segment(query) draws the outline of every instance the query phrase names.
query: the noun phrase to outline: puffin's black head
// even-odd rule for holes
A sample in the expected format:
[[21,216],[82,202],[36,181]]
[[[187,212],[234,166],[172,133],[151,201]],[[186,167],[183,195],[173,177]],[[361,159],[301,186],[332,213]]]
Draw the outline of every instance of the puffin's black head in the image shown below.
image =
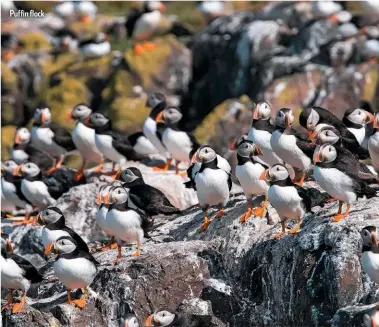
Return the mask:
[[52,206],[45,209],[40,212],[37,218],[37,223],[40,225],[46,225],[57,222],[59,220],[63,218],[64,220],[64,216],[62,212],[58,207]]
[[91,127],[101,127],[105,126],[110,123],[110,120],[104,115],[100,113],[96,112],[97,113],[93,113],[83,120],[83,122],[86,126]]
[[161,12],[164,12],[166,8],[165,8],[164,4],[160,1],[145,1],[144,4],[144,12],[147,13],[152,12],[157,10]]
[[140,325],[135,315],[128,313],[125,317],[120,319],[120,327],[140,327]]
[[243,157],[248,157],[259,156],[263,154],[263,152],[260,147],[251,141],[247,140],[243,140],[239,145],[237,151],[238,155],[242,156]]
[[377,230],[378,229],[374,226],[365,226],[361,231],[361,235],[363,243],[363,251],[366,251],[374,247],[378,248],[379,246]]
[[50,253],[58,254],[62,253],[65,254],[74,252],[77,247],[77,242],[70,236],[62,236],[55,241],[50,248]]
[[279,181],[283,181],[289,178],[289,173],[287,168],[282,164],[275,164],[263,172],[260,177],[261,180],[265,180],[272,183]]
[[109,194],[109,202],[112,204],[121,204],[127,202],[128,198],[128,193],[126,189],[122,186],[114,186],[116,187],[112,187]]
[[319,113],[313,108],[312,107],[304,109],[300,114],[299,117],[299,122],[301,126],[310,131],[314,131],[316,127],[320,122],[320,117]]
[[50,108],[42,108],[44,109],[37,108],[35,111],[34,115],[34,119],[36,123],[41,124],[47,124],[51,122],[51,113],[49,109]]
[[321,128],[319,129],[321,130],[316,130],[314,134],[313,141],[318,145],[329,144],[333,145],[340,141],[341,136],[340,132],[335,128],[332,126],[325,126]]
[[170,124],[175,124],[179,122],[183,116],[179,109],[175,107],[169,107],[159,113],[156,118],[156,121]]
[[22,164],[15,169],[14,171],[14,175],[19,176],[23,176],[32,177],[36,176],[41,173],[41,171],[39,167],[34,163],[30,162],[25,162],[27,163]]
[[1,172],[4,173],[15,174],[18,168],[17,162],[16,164],[12,159],[7,159],[1,163]]
[[122,172],[119,178],[126,183],[131,183],[139,179],[143,179],[141,171],[138,168],[134,167],[129,167]]
[[253,119],[256,120],[262,119],[265,120],[270,119],[271,115],[271,106],[266,102],[260,102],[256,104],[253,110]]
[[294,116],[292,110],[288,108],[283,108],[279,110],[276,116],[276,125],[281,127],[283,128],[287,128],[291,127],[291,126],[294,121]]
[[244,134],[239,137],[241,138],[236,139],[236,138],[232,141],[230,146],[229,149],[229,150],[233,151],[237,149],[240,144],[244,141],[247,140],[248,136],[245,134]]
[[14,142],[16,144],[25,144],[29,143],[31,136],[30,132],[29,131],[26,127],[21,127],[23,126],[16,128]]
[[345,113],[343,118],[343,122],[348,126],[351,124],[360,125],[360,126],[364,126],[365,124],[374,123],[375,119],[375,117],[369,112],[360,108],[356,108],[358,109],[348,109]]
[[155,313],[147,317],[144,324],[145,327],[150,326],[148,327],[161,326],[169,326],[173,322],[176,317],[176,315],[166,310],[162,310]]
[[313,156],[313,161],[315,164],[324,162],[326,163],[334,161],[337,157],[337,151],[335,147],[333,145],[329,144],[325,144],[321,145],[318,145],[315,150]]
[[[166,99],[164,94],[159,92],[158,92],[151,94],[148,98],[146,103],[146,107],[150,108],[154,108],[156,106],[161,103],[166,103]],[[165,108],[165,105],[164,106]]]
[[89,106],[83,103],[79,103],[81,104],[77,104],[72,110],[71,115],[70,113],[70,118],[74,120],[83,120],[91,115],[92,111],[89,107]]
[[198,149],[197,156],[196,160],[199,162],[206,163],[210,162],[216,159],[217,155],[215,151],[208,145],[203,145]]

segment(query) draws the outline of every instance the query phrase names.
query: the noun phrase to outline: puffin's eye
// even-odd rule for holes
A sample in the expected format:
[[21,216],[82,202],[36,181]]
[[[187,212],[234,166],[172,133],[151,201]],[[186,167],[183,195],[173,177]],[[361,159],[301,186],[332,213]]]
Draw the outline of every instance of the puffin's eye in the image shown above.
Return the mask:
[[332,150],[333,149],[329,148],[329,152],[332,152]]
[[122,191],[118,190],[118,194],[121,194],[121,192]]
[[49,216],[49,211],[47,211],[46,214],[46,216]]
[[208,152],[207,148],[205,151],[206,155]]
[[278,166],[276,169],[278,172],[280,170]]

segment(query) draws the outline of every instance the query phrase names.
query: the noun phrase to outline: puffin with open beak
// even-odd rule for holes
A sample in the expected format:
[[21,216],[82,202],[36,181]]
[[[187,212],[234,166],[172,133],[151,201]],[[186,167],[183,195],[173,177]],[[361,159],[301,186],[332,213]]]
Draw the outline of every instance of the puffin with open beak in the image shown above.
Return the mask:
[[270,142],[272,148],[277,155],[285,162],[294,168],[296,175],[301,174],[301,178],[299,179],[295,177],[296,183],[301,187],[305,179],[306,174],[310,167],[312,162],[312,158],[315,146],[310,144],[303,135],[295,130],[291,127],[294,121],[294,116],[292,110],[287,108],[283,108],[278,111],[276,118],[276,128],[272,135]]
[[112,125],[112,121],[99,112],[95,112],[84,120],[85,125],[95,129],[95,142],[97,147],[104,157],[112,161],[113,165],[112,173],[114,173],[115,163],[119,164],[119,169],[113,177],[116,179],[122,171],[122,167],[129,160],[139,161],[147,157],[137,154],[130,143],[129,144],[128,136],[121,133],[113,129]]
[[379,113],[377,113],[376,112],[374,124],[373,122],[374,131],[373,135],[371,135],[368,141],[368,148],[373,166],[378,174],[379,174]]
[[[199,148],[199,144],[195,137],[190,133],[183,131],[178,128],[178,124],[182,117],[182,113],[180,112],[178,108],[172,107],[168,107],[158,114],[156,118],[157,123],[164,123],[165,127],[162,133],[162,141],[165,147],[170,153],[172,157],[176,160],[175,167],[175,173],[179,175],[179,170],[178,165],[182,162],[188,162],[189,154],[192,151]],[[183,173],[186,175],[186,172]]]
[[361,146],[366,136],[366,127],[365,129],[366,124],[374,123],[375,117],[369,112],[362,109],[359,108],[355,109],[350,109],[345,112],[342,122],[346,125],[348,129],[355,137],[357,141]]
[[75,240],[78,247],[81,251],[89,252],[89,249],[85,241],[74,231],[70,228],[66,226],[65,218],[61,210],[58,207],[52,206],[41,211],[38,215],[36,221],[38,225],[44,226],[42,229],[42,234],[41,236],[43,245],[45,248],[45,254],[49,254],[54,243],[58,239],[63,236],[70,236]]
[[282,235],[286,234],[286,228],[285,224],[286,220],[294,219],[298,221],[297,226],[289,231],[288,234],[294,234],[299,232],[303,218],[306,213],[311,211],[314,206],[323,206],[328,200],[330,198],[328,194],[322,193],[316,189],[311,188],[305,189],[293,183],[290,178],[287,168],[282,164],[277,164],[262,172],[260,179],[267,181],[270,185],[268,192],[268,199],[270,203],[276,210],[280,218],[282,230],[273,237],[279,239]]
[[273,165],[277,163],[282,163],[282,160],[273,150],[270,143],[271,136],[275,129],[275,126],[271,124],[270,120],[271,116],[271,106],[266,102],[261,102],[256,104],[253,110],[253,119],[251,128],[248,134],[248,140],[252,141],[261,149],[263,153],[260,157],[268,166]]
[[54,166],[54,158],[50,156],[47,152],[39,149],[31,144],[31,134],[26,127],[18,127],[15,132],[14,144],[12,148],[11,154],[11,158],[19,165],[25,162],[32,162],[36,164],[42,171],[46,171]]
[[[368,186],[367,182],[360,177],[360,171],[355,162],[354,163],[355,157],[350,157],[339,154],[336,148],[332,145],[328,144],[324,144],[316,148],[313,159],[315,165],[314,170],[314,178],[323,189],[334,198],[339,200],[339,209],[337,215],[335,215],[333,221],[337,222],[347,217],[352,203],[354,203],[361,197],[365,196],[368,198],[376,197],[376,190]],[[346,211],[342,213],[343,202],[347,204]]]
[[379,251],[378,234],[376,226],[368,226],[363,228],[361,232],[361,236],[363,241],[363,247],[362,249],[363,253],[361,259],[362,268],[366,272],[370,279],[379,284]]
[[89,127],[84,124],[84,120],[88,118],[91,115],[92,111],[89,107],[82,103],[76,105],[72,110],[68,118],[76,121],[77,122],[72,132],[72,139],[74,143],[82,157],[83,161],[81,167],[75,175],[75,179],[79,180],[84,177],[84,169],[87,162],[94,162],[99,163],[99,166],[92,172],[97,173],[95,172],[101,173],[103,165],[103,157],[101,153],[98,149],[95,142],[95,130]]
[[[53,268],[56,276],[57,276],[61,283],[65,285],[67,289],[68,304],[72,303],[76,306],[82,309],[85,307],[88,296],[88,287],[93,281],[97,273],[99,264],[93,256],[88,252],[81,250],[78,246],[77,242],[71,236],[62,236],[56,240],[51,248],[51,253],[58,254],[55,260]],[[84,294],[79,300],[72,300],[70,291],[74,289],[84,289]]]
[[[268,202],[267,193],[269,186],[267,182],[260,179],[261,173],[269,167],[254,160],[254,156],[258,156],[263,155],[263,153],[259,146],[248,140],[245,140],[240,143],[237,150],[237,158],[238,162],[236,167],[235,174],[241,185],[247,199],[248,209],[245,214],[240,217],[240,222],[244,222],[252,215],[260,217],[264,216]],[[254,196],[261,196],[262,194],[265,198],[262,206],[254,209],[252,201]]]
[[36,109],[34,116],[34,121],[32,129],[31,140],[32,144],[40,150],[47,152],[56,160],[55,166],[48,170],[46,173],[50,175],[57,169],[61,167],[65,156],[73,152],[76,148],[70,133],[64,128],[52,122],[51,117],[51,111],[47,108],[42,109]]
[[359,159],[365,159],[369,157],[369,154],[367,150],[361,147],[353,133],[351,133],[344,123],[337,117],[332,113],[326,109],[319,107],[311,107],[306,109],[305,109],[300,113],[299,120],[300,125],[308,131],[310,140],[314,139],[317,134],[317,127],[320,125],[324,125],[318,128],[321,128],[328,125],[334,127],[340,133],[343,144],[348,150],[359,157]]
[[[9,307],[13,306],[12,311],[14,313],[20,312],[23,308],[26,302],[27,293],[31,285],[42,282],[43,278],[36,268],[27,260],[13,252],[13,248],[7,234],[1,233],[1,257],[0,261],[1,271],[1,286],[8,289],[8,296],[7,303],[0,309],[3,310]],[[12,290],[22,290],[23,294],[19,303],[14,304],[13,301]]]
[[207,211],[210,206],[217,206],[219,210],[214,219],[220,219],[224,214],[224,209],[229,199],[229,195],[232,185],[231,175],[219,167],[217,153],[209,146],[205,145],[205,146],[200,147],[197,153],[197,161],[201,163],[201,166],[195,177],[195,181],[198,199],[204,215],[204,221],[200,229],[200,233],[206,230],[211,222],[207,215]]

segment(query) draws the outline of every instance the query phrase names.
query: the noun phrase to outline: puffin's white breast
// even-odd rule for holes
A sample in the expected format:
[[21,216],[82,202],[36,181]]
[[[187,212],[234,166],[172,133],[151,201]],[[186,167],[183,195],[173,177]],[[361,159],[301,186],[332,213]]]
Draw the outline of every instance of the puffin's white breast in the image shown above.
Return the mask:
[[92,43],[84,46],[80,48],[80,50],[84,56],[88,58],[92,58],[104,56],[111,52],[111,47],[110,42],[106,41],[98,44],[94,43]]
[[23,277],[24,271],[15,261],[10,258],[6,259],[1,256],[0,263],[1,275],[1,279],[2,287],[13,289],[21,289],[25,291],[29,289],[30,285],[30,281]]
[[372,162],[373,166],[374,166],[376,171],[379,173],[379,131],[378,131],[368,139],[368,148]]
[[137,21],[134,28],[132,36],[133,39],[139,41],[143,41],[150,38],[159,26],[161,19],[161,15],[160,11],[156,10],[155,11],[148,13],[144,13]]
[[156,134],[157,128],[157,123],[151,117],[147,117],[144,123],[143,128],[143,133],[158,150],[159,152],[167,158],[170,158],[170,155],[162,143],[159,139]]
[[16,188],[14,184],[6,181],[5,180],[4,178],[1,178],[1,184],[2,192],[6,198],[7,199],[15,206],[21,208],[25,208],[26,204],[23,200],[20,199],[16,193]]
[[121,211],[116,210],[112,209],[114,210],[109,210],[106,219],[109,227],[113,233],[115,237],[119,239],[130,243],[139,241],[142,242],[144,233],[141,224],[141,219],[138,213],[133,210]]
[[362,268],[367,274],[370,278],[372,280],[378,284],[379,284],[379,253],[374,253],[370,251],[365,251],[367,252],[363,252],[361,259]]
[[23,178],[21,185],[21,191],[30,202],[35,206],[42,209],[50,205],[56,205],[56,200],[50,196],[47,185],[41,181],[29,181]]
[[95,141],[95,131],[92,129],[86,126],[81,122],[78,122],[72,132],[72,138],[75,145],[84,159],[90,161],[99,162],[102,156],[100,152],[97,148]]
[[260,147],[263,153],[263,155],[259,157],[266,163],[271,166],[272,165],[283,162],[276,154],[272,149],[270,141],[272,136],[270,132],[262,130],[258,130],[253,127],[249,130],[248,139],[249,140],[253,142]]
[[56,144],[53,140],[54,135],[53,131],[49,128],[45,127],[39,127],[35,126],[32,128],[31,139],[32,144],[40,150],[48,153],[52,156],[54,157],[58,157],[65,154],[67,151],[62,147]]
[[99,150],[104,156],[105,157],[110,160],[117,163],[121,163],[125,161],[126,160],[124,156],[114,149],[112,142],[113,141],[111,135],[97,134],[95,136],[95,141],[96,145]]
[[137,141],[133,148],[138,153],[142,155],[148,155],[159,154],[159,153],[158,149],[154,146],[148,138],[144,136],[140,136],[137,140]]
[[237,165],[235,172],[236,176],[238,179],[244,191],[245,195],[266,195],[269,187],[266,182],[260,179],[261,175],[265,169],[261,164],[255,164],[251,162],[247,162],[242,165]]
[[112,236],[113,236],[113,231],[109,228],[108,223],[106,218],[107,218],[108,209],[110,209],[103,205],[97,212],[95,218],[98,225],[107,235]]
[[11,157],[16,163],[20,165],[21,164],[27,161],[28,161],[29,156],[24,150],[18,149],[19,150],[12,149],[11,153]]
[[162,141],[166,148],[171,154],[174,159],[180,161],[189,162],[189,154],[192,149],[191,141],[186,133],[181,131],[176,131],[170,128],[166,128],[162,136]]
[[362,143],[365,137],[365,127],[363,127],[358,129],[354,128],[348,128],[348,129],[355,137],[359,144],[363,144]]

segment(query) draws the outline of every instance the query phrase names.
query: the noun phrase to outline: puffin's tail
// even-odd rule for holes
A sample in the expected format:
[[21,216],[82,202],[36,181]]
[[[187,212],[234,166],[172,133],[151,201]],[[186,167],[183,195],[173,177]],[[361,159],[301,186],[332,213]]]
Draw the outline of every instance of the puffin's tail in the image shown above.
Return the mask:
[[374,197],[379,196],[379,190],[369,186],[366,183],[362,189],[362,195],[364,195],[369,199]]
[[160,213],[167,215],[180,214],[181,212],[182,211],[172,205],[162,205],[159,210],[160,210]]
[[192,180],[190,180],[188,181],[183,183],[186,188],[194,188],[194,184]]

